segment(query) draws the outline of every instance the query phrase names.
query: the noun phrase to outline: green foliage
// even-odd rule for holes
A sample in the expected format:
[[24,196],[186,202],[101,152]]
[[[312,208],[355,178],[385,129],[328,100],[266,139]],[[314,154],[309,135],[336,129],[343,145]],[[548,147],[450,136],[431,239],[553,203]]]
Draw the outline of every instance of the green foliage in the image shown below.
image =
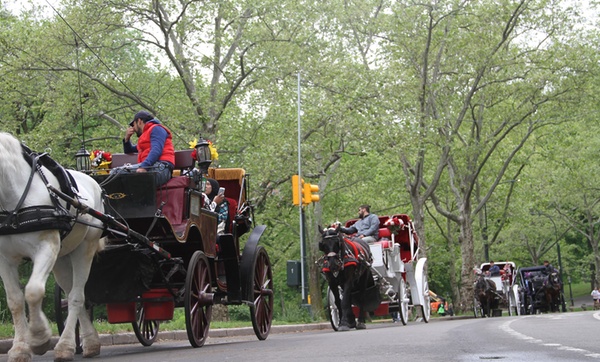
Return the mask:
[[230,320],[237,321],[251,321],[250,309],[248,306],[244,305],[231,305],[227,308]]
[[[221,167],[244,167],[250,175],[250,196],[256,208],[255,222],[269,226],[260,243],[267,247],[273,267],[276,296],[276,318],[305,318],[295,289],[286,286],[286,261],[300,259],[298,209],[291,205],[291,175],[297,173],[298,96],[301,102],[301,145],[303,178],[321,186],[321,202],[306,208],[308,257],[310,266],[316,258],[316,226],[356,217],[356,206],[368,202],[376,214],[408,213],[422,227],[421,244],[428,257],[430,287],[443,295],[464,284],[465,271],[484,260],[484,239],[489,245],[492,259],[509,259],[524,266],[538,263],[541,258],[557,259],[555,242],[561,242],[564,271],[577,280],[588,280],[598,252],[596,167],[598,86],[597,35],[579,26],[582,19],[573,7],[565,8],[546,1],[510,2],[442,2],[433,6],[421,3],[364,1],[227,1],[189,4],[185,10],[178,1],[159,1],[161,8],[148,2],[114,1],[67,2],[57,9],[65,19],[36,10],[15,17],[1,7],[0,24],[0,130],[14,133],[35,150],[46,151],[66,166],[74,166],[74,155],[80,147],[120,152],[124,127],[141,107],[152,111],[173,131],[176,148],[183,149],[200,134],[213,140],[219,149]],[[160,28],[158,17],[178,20],[170,29]],[[435,187],[436,205],[422,193]],[[311,281],[317,285],[321,279],[312,266]],[[448,148],[450,159],[441,153]]]

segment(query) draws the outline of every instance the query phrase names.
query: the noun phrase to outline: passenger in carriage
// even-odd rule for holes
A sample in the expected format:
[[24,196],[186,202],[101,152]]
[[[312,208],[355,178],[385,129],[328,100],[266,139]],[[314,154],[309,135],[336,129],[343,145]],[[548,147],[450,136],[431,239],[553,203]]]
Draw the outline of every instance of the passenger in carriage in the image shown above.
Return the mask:
[[226,199],[224,195],[218,193],[219,189],[219,185],[218,181],[207,177],[207,182],[205,188],[205,192],[203,193],[204,203],[204,208],[217,213],[218,217],[217,218],[218,224],[217,229],[217,233],[220,234],[224,233],[226,225],[227,225],[229,216],[229,203]]
[[[138,153],[138,164],[115,168],[110,173],[134,172],[138,173],[151,172],[155,173],[156,185],[158,186],[162,185],[169,181],[172,175],[175,161],[175,154],[171,132],[157,119],[150,113],[146,111],[141,111],[135,114],[133,121],[130,122],[123,141],[124,153]],[[132,134],[136,134],[138,138],[138,143],[134,145],[131,141]]]
[[355,234],[355,236],[360,238],[364,241],[368,243],[375,242],[379,237],[379,219],[377,215],[370,212],[370,205],[364,205],[359,206],[359,220],[348,228],[342,227],[340,229],[343,233],[348,234]]
[[500,275],[500,269],[498,265],[497,266],[493,260],[490,260],[489,268],[486,274],[489,276],[496,276]]

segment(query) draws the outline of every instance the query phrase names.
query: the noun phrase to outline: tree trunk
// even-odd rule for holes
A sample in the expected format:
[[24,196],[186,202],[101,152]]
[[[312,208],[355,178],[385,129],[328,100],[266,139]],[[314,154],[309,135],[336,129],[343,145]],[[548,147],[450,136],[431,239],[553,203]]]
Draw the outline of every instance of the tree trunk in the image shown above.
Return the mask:
[[474,291],[473,286],[475,279],[472,267],[477,266],[474,254],[474,246],[472,224],[468,213],[464,212],[461,219],[460,226],[460,234],[459,238],[461,249],[462,262],[461,271],[461,277],[459,283],[459,298],[460,304],[458,307],[461,312],[471,309],[473,305],[473,301]]

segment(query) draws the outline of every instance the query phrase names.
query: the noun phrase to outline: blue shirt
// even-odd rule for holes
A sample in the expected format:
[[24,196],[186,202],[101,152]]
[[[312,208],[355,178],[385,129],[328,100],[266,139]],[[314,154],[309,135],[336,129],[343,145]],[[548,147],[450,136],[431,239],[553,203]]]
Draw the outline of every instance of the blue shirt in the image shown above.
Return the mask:
[[377,215],[371,213],[362,219],[360,219],[349,228],[347,230],[351,233],[355,233],[359,235],[372,236],[376,239],[379,237],[379,219]]

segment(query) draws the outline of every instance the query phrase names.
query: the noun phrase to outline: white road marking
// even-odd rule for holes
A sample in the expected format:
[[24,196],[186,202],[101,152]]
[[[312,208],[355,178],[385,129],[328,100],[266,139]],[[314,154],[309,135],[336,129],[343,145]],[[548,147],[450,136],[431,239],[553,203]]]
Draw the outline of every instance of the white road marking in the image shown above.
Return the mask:
[[[518,319],[514,319],[506,322],[501,325],[500,328],[501,329],[508,334],[514,337],[530,343],[536,343],[548,347],[554,347],[560,350],[572,352],[580,353],[587,357],[593,358],[600,359],[600,354],[589,351],[584,349],[571,347],[556,343],[544,343],[544,341],[538,339],[524,334],[514,330],[509,325]],[[593,313],[595,318],[600,320],[600,312]],[[553,318],[550,315],[549,318]]]

